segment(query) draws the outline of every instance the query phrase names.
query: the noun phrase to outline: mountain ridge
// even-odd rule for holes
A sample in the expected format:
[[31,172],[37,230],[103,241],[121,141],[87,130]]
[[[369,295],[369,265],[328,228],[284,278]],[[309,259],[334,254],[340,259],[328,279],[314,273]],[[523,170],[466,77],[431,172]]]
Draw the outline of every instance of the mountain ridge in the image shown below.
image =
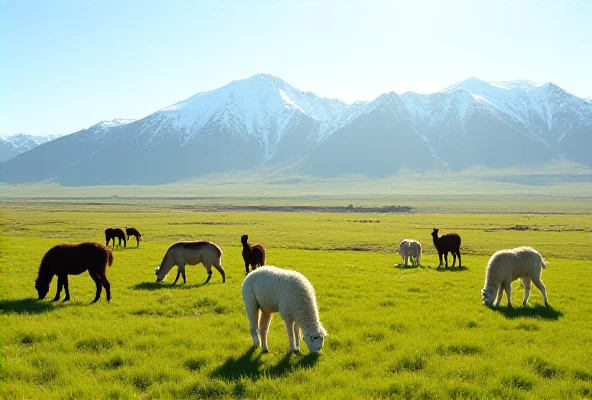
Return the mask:
[[[387,92],[370,101],[351,104],[301,91],[273,75],[258,74],[246,79],[233,81],[218,89],[198,93],[137,120],[103,121],[84,130],[60,138],[58,143],[47,143],[0,165],[0,181],[13,183],[52,180],[68,184],[145,183],[165,183],[211,173],[249,170],[262,166],[282,169],[288,165],[297,171],[322,176],[361,173],[370,176],[384,176],[405,167],[421,171],[437,168],[461,170],[477,164],[498,168],[521,165],[534,166],[559,157],[591,166],[592,158],[584,149],[592,146],[592,104],[550,83],[541,84],[526,80],[486,82],[473,77],[431,94]],[[110,176],[104,173],[101,164],[120,164],[119,158],[136,167]]]

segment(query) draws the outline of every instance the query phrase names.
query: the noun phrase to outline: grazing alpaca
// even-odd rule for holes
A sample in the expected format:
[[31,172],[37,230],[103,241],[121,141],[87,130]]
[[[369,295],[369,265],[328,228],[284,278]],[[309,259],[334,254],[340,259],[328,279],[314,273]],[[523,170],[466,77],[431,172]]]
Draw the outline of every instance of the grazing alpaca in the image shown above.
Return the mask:
[[118,246],[121,247],[121,242],[123,239],[124,245],[125,248],[126,246],[126,238],[125,234],[123,230],[119,228],[108,228],[105,230],[106,242],[106,246],[108,246],[111,239],[113,240],[113,248],[115,248],[115,238],[119,239]]
[[398,249],[395,251],[400,254],[403,260],[404,266],[408,266],[407,261],[408,257],[411,261],[412,266],[419,266],[421,255],[422,248],[420,243],[412,239],[403,239],[400,243]]
[[265,265],[266,259],[265,253],[265,249],[261,245],[257,244],[250,246],[248,243],[248,235],[241,235],[241,242],[243,247],[242,254],[243,259],[245,264],[246,274],[250,273],[249,272],[249,266],[250,264],[253,271],[259,266]]
[[131,228],[126,227],[125,229],[126,231],[127,239],[129,242],[130,236],[134,236],[136,238],[137,244],[136,248],[137,247],[139,246],[139,241],[141,241],[141,235],[139,231],[133,227]]
[[490,259],[486,271],[486,279],[484,288],[481,290],[483,301],[486,305],[492,306],[497,292],[497,297],[496,308],[500,303],[505,289],[508,301],[508,307],[512,307],[512,298],[511,287],[514,280],[520,278],[525,289],[523,301],[523,306],[527,305],[530,294],[531,287],[530,285],[531,281],[541,292],[545,305],[548,306],[548,302],[546,288],[541,279],[542,270],[547,267],[547,263],[537,251],[529,247],[522,247],[497,251]]
[[415,240],[411,240],[409,244],[409,253],[411,257],[412,265],[413,266],[418,267],[420,264],[422,249],[421,244]]
[[439,264],[438,268],[442,266],[442,255],[444,255],[446,266],[448,269],[448,252],[452,253],[453,257],[453,262],[452,267],[454,267],[456,261],[456,257],[458,256],[459,262],[459,269],[461,266],[461,256],[460,252],[461,238],[457,233],[451,233],[438,237],[438,229],[434,228],[432,233],[433,241],[435,247],[438,252],[439,258]]
[[160,266],[156,268],[155,273],[157,277],[156,282],[161,282],[166,276],[173,266],[178,265],[178,272],[175,280],[173,284],[176,284],[181,274],[185,284],[186,282],[185,268],[186,264],[195,265],[202,263],[208,272],[208,276],[204,284],[210,281],[212,274],[212,266],[219,271],[225,284],[225,272],[222,266],[222,251],[220,247],[213,243],[204,241],[180,241],[170,246],[164,256]]
[[320,321],[314,289],[309,281],[300,273],[271,266],[266,266],[247,275],[242,284],[242,297],[249,322],[251,336],[255,348],[259,347],[261,335],[261,343],[264,352],[268,352],[267,338],[273,312],[278,312],[285,323],[289,342],[289,353],[300,353],[300,339],[303,338],[307,346],[312,353],[319,353],[322,349],[325,339],[328,335]]
[[65,289],[66,296],[64,301],[70,300],[68,280],[68,275],[78,275],[88,270],[89,274],[96,284],[96,296],[92,303],[98,302],[103,287],[105,287],[108,302],[111,297],[110,288],[110,284],[106,276],[107,266],[111,266],[113,262],[113,254],[109,248],[98,243],[81,243],[79,244],[63,244],[52,247],[43,257],[35,283],[35,287],[38,293],[39,299],[44,299],[49,291],[50,284],[54,275],[58,275],[58,282],[57,293],[52,301],[59,300],[62,287]]

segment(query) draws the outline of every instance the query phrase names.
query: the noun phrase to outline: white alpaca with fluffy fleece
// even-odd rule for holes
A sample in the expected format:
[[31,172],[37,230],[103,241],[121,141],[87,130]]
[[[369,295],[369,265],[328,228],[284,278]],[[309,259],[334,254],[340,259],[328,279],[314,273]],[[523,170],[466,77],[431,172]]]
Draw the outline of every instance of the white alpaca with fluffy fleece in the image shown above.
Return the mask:
[[421,244],[415,240],[411,239],[403,239],[400,243],[398,249],[395,251],[400,254],[403,260],[404,265],[407,266],[407,259],[410,258],[412,266],[419,266],[421,255]]
[[517,248],[497,251],[490,259],[486,271],[486,275],[485,286],[481,291],[484,304],[491,306],[495,299],[496,291],[497,293],[497,301],[495,306],[499,307],[505,289],[508,301],[508,307],[512,307],[511,285],[514,280],[520,278],[525,289],[523,302],[523,306],[526,306],[530,295],[531,285],[531,281],[541,292],[546,307],[548,303],[546,288],[541,279],[542,270],[547,267],[547,263],[537,251],[529,247],[522,246]]
[[328,334],[320,322],[314,289],[309,281],[301,274],[295,271],[281,269],[273,266],[266,266],[248,274],[242,283],[242,296],[249,322],[254,348],[259,347],[261,338],[261,345],[264,352],[268,352],[267,337],[273,313],[278,311],[285,324],[289,342],[289,353],[300,353],[300,338],[302,337],[307,346],[312,353],[319,353]]

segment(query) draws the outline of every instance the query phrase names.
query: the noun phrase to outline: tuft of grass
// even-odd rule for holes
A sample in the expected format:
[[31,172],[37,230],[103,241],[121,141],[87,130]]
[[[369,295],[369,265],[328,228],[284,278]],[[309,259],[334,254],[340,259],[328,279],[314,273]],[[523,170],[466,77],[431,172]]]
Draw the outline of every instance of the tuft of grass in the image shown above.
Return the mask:
[[79,340],[76,344],[76,349],[82,351],[100,352],[104,350],[111,350],[114,346],[114,340],[107,338],[89,338],[87,339]]
[[206,364],[207,366],[207,360],[203,358],[190,358],[184,361],[184,366],[189,370],[193,372],[195,372],[200,371]]
[[548,379],[556,378],[565,374],[564,370],[558,366],[551,363],[537,356],[532,357],[528,358],[526,364],[530,366],[534,371],[538,375],[543,378]]
[[580,370],[576,370],[574,373],[575,380],[576,379],[582,381],[588,382],[592,382],[592,373],[588,371]]
[[406,355],[400,358],[397,362],[393,364],[389,367],[389,371],[395,373],[399,373],[404,371],[413,372],[417,372],[422,371],[425,367],[427,363],[427,356],[422,353],[416,353],[418,354]]
[[530,391],[533,389],[534,385],[533,381],[529,379],[529,378],[519,374],[513,374],[502,379],[502,385],[513,388],[519,389],[525,391]]
[[446,357],[452,355],[476,355],[480,354],[484,351],[481,346],[465,344],[453,344],[449,345],[439,345],[435,352],[441,356]]

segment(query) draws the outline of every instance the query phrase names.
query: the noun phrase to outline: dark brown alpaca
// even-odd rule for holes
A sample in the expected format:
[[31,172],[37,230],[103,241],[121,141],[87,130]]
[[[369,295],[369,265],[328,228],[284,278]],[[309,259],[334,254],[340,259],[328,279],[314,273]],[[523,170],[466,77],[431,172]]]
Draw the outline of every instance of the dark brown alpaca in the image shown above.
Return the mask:
[[128,242],[130,240],[130,236],[134,236],[136,238],[137,244],[136,248],[137,247],[139,246],[139,241],[141,241],[141,235],[139,231],[133,227],[131,228],[126,227],[125,230],[126,230],[127,238]]
[[453,256],[453,262],[452,267],[454,267],[456,260],[456,256],[458,256],[459,262],[459,269],[461,266],[461,256],[460,252],[461,238],[457,233],[451,233],[438,237],[438,229],[434,228],[432,233],[433,241],[434,245],[438,252],[439,258],[439,264],[438,268],[442,266],[442,255],[444,255],[445,260],[446,268],[448,268],[448,261],[447,257],[449,251]]
[[119,247],[121,247],[121,242],[123,239],[124,247],[126,247],[126,236],[123,230],[119,228],[108,228],[105,230],[106,242],[106,246],[108,246],[112,238],[113,242],[113,248],[115,248],[115,238],[119,239],[118,246]]
[[106,275],[107,266],[111,266],[113,262],[113,254],[109,248],[98,243],[81,243],[79,244],[63,244],[52,247],[43,257],[35,283],[35,287],[38,293],[39,299],[44,299],[49,291],[51,281],[54,275],[58,275],[58,282],[57,293],[52,301],[58,301],[63,287],[65,290],[66,296],[64,301],[70,300],[68,281],[68,275],[78,275],[88,270],[89,274],[96,284],[96,296],[92,303],[98,302],[103,287],[105,288],[108,302],[111,298],[110,285]]
[[259,266],[265,265],[265,250],[262,246],[258,244],[251,246],[248,243],[248,235],[241,235],[241,242],[243,246],[242,254],[245,264],[246,274],[250,273],[249,272],[249,266],[250,264],[253,271]]

